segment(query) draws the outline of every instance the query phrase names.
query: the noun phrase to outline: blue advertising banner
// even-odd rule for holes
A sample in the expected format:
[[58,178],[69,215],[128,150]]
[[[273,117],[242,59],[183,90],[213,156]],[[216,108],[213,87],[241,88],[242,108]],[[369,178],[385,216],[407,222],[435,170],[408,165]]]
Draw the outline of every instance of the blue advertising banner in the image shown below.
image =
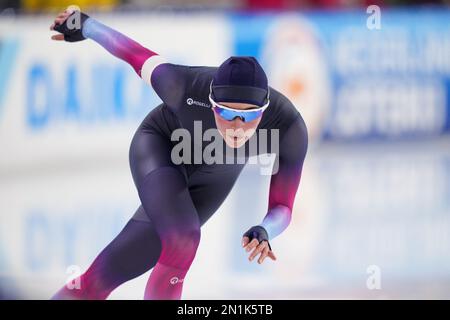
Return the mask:
[[362,10],[347,12],[315,12],[281,15],[254,15],[238,14],[232,16],[235,40],[235,55],[256,55],[268,73],[270,84],[287,95],[301,111],[313,137],[332,140],[392,139],[439,135],[450,129],[450,24],[450,10],[381,10],[378,29],[371,25],[372,15]]

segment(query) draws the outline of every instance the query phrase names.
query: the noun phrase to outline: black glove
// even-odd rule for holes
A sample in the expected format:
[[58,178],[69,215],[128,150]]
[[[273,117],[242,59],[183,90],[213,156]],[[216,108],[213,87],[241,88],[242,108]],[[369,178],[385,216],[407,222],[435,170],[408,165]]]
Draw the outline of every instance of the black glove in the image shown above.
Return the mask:
[[82,28],[84,23],[89,17],[89,16],[79,11],[74,11],[62,24],[58,24],[54,26],[54,30],[59,32],[64,35],[64,40],[68,42],[75,42],[84,40],[85,38],[82,33]]
[[269,241],[269,239],[267,231],[263,227],[259,226],[252,226],[248,231],[244,233],[243,237],[248,237],[250,242],[254,239],[257,239],[260,244],[263,241],[267,241],[270,250],[272,250]]

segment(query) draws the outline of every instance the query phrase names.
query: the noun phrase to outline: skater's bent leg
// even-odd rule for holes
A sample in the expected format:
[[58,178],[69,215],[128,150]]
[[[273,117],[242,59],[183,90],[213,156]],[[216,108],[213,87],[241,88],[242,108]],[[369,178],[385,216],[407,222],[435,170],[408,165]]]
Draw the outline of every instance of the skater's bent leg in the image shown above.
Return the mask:
[[190,266],[194,258],[200,239],[200,231],[194,231],[190,233],[182,231],[171,236],[167,235],[163,240],[163,245],[162,256],[154,268],[148,280],[144,296],[145,299],[159,300],[164,299],[172,300],[181,298],[183,283]]
[[69,289],[65,286],[54,295],[52,299],[106,299],[113,290],[121,284],[138,276],[150,270],[156,263],[161,253],[161,242],[151,222],[138,221],[131,219],[119,234],[97,257],[85,273],[79,277],[80,288]]
[[200,224],[198,216],[187,187],[186,179],[181,170],[175,167],[168,166],[155,169],[143,179],[138,189],[143,206],[154,226],[161,240],[162,249],[160,257],[150,276],[146,288],[144,298],[149,299],[180,299],[184,279],[195,256],[200,240]]

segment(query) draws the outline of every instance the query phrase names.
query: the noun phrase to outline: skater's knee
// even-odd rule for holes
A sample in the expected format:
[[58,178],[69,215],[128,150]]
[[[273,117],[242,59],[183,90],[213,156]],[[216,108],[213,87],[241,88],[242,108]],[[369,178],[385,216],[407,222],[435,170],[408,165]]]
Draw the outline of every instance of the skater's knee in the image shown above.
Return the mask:
[[162,237],[162,252],[159,261],[164,264],[180,268],[188,268],[192,262],[194,258],[200,242],[201,233],[200,232],[200,228],[193,228],[181,231],[173,231]]

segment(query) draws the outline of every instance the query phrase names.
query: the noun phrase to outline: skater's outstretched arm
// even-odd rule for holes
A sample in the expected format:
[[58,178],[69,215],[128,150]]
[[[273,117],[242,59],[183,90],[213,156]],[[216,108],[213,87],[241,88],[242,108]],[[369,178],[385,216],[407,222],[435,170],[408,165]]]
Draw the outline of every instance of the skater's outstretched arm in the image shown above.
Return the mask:
[[123,34],[100,22],[82,12],[73,10],[69,8],[59,14],[55,19],[50,29],[61,33],[52,36],[52,39],[58,41],[77,42],[87,39],[91,39],[99,44],[114,56],[128,63],[145,82],[152,86],[160,98],[168,105],[176,105],[184,92],[186,80],[186,76],[190,67],[168,63],[165,59],[152,50],[148,49],[132,39]]

